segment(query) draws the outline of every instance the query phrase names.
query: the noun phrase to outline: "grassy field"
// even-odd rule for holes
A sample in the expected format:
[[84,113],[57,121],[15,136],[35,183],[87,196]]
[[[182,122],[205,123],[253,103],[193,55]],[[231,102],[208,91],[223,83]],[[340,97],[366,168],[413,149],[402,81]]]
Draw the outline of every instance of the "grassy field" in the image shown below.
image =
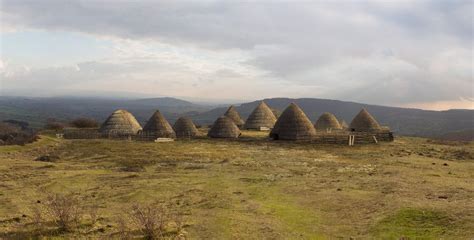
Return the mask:
[[[166,213],[172,213],[166,224],[171,236],[184,239],[346,239],[352,237],[360,239],[398,239],[404,237],[412,239],[474,239],[474,143],[456,144],[439,143],[420,138],[399,137],[395,142],[355,147],[272,141],[265,139],[265,133],[244,132],[244,138],[239,140],[223,140],[199,139],[160,143],[105,140],[65,140],[44,136],[37,142],[26,146],[0,147],[0,238],[23,238],[43,236],[49,238],[100,238],[141,237],[138,227],[132,220],[131,213],[133,204],[145,206],[156,203],[166,207]],[[48,215],[44,215],[40,223],[34,219],[35,211],[52,193],[73,194],[79,201],[81,218],[77,226],[68,231],[58,231]],[[33,161],[43,155],[59,156],[54,162]],[[182,228],[177,234],[175,226],[178,222]]]

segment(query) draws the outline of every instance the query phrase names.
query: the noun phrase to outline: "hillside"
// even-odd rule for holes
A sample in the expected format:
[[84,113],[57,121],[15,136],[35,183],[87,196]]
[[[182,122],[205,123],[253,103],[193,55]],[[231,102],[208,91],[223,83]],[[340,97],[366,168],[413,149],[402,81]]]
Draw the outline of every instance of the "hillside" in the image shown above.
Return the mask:
[[[340,119],[344,119],[348,124],[355,115],[359,112],[361,108],[366,108],[383,125],[389,126],[396,134],[429,137],[439,136],[453,132],[461,132],[474,130],[474,110],[429,111],[425,110],[380,106],[333,100],[309,98],[294,99],[286,98],[271,98],[264,101],[272,108],[282,111],[292,102],[297,103],[314,123],[323,112],[330,112],[336,115]],[[210,123],[210,119],[215,119],[224,113],[227,108],[218,108],[207,112],[194,115],[193,118],[204,123]],[[237,109],[244,119],[249,115],[254,108],[258,105],[259,101],[237,105]]]
[[173,121],[181,114],[187,112],[196,113],[210,110],[211,106],[204,106],[178,99],[165,97],[166,98],[132,99],[112,99],[90,98],[38,98],[16,97],[0,97],[0,120],[15,119],[30,122],[33,127],[42,127],[48,118],[54,118],[62,120],[70,120],[79,117],[89,117],[101,121],[105,120],[110,113],[117,109],[121,108],[126,109],[133,113],[140,122],[144,123],[157,108]]
[[[393,142],[374,145],[323,145],[267,140],[265,133],[244,131],[242,140],[196,139],[162,143],[108,140],[104,139],[86,140],[68,140],[51,138],[43,135],[40,141],[29,145],[0,147],[0,239],[119,239],[127,236],[131,239],[141,239],[140,225],[134,221],[134,207],[152,206],[159,213],[166,213],[164,232],[169,236],[179,235],[181,239],[440,239],[468,239],[474,235],[474,161],[473,143],[448,145],[420,138],[400,137]],[[51,196],[67,196],[69,206],[77,211],[78,220],[66,231],[61,231],[46,211],[51,208]]]
[[[172,124],[180,115],[188,115],[198,124],[212,124],[214,120],[224,113],[227,107],[214,108],[210,106],[202,105],[174,98],[123,99],[75,98],[37,98],[15,97],[0,97],[0,120],[14,119],[30,122],[33,127],[42,127],[47,118],[53,118],[68,120],[79,117],[90,117],[102,122],[113,111],[119,108],[124,108],[132,112],[143,125],[154,111],[158,108]],[[474,130],[474,110],[466,110],[432,111],[414,109],[380,106],[333,100],[310,98],[293,99],[285,98],[264,99],[269,106],[280,111],[284,110],[290,102],[294,102],[301,106],[311,120],[316,121],[317,117],[324,112],[332,112],[339,118],[349,123],[362,107],[367,108],[377,119],[383,125],[389,125],[396,134],[405,135],[443,138],[445,136],[450,139],[459,140],[466,139]],[[257,105],[258,101],[237,105],[237,109],[245,119]]]

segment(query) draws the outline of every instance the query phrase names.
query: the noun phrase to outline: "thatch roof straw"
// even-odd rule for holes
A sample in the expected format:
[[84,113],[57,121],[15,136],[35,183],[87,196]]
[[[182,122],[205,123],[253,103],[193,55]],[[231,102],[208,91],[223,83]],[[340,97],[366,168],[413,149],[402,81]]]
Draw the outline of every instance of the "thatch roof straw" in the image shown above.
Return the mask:
[[143,135],[150,136],[151,136],[155,138],[174,138],[176,137],[175,133],[173,129],[169,123],[161,113],[157,110],[150,118],[146,124],[143,129]]
[[295,104],[291,103],[284,111],[278,119],[273,129],[270,134],[270,137],[276,140],[310,140],[316,135],[316,131],[313,125],[302,110]]
[[265,102],[262,101],[253,111],[249,116],[246,121],[244,127],[246,129],[255,129],[259,130],[262,127],[269,128],[269,129],[273,128],[277,119],[276,118],[272,111]]
[[346,121],[342,119],[338,122],[340,122],[340,125],[342,129],[348,129],[349,127]]
[[195,126],[192,120],[188,117],[180,117],[175,123],[173,127],[174,130],[177,138],[191,138],[195,137],[198,133],[198,129]]
[[99,130],[101,133],[109,135],[134,135],[138,133],[142,128],[134,116],[129,112],[125,110],[116,110],[111,114],[101,126]]
[[354,118],[351,123],[350,126],[351,131],[364,132],[368,132],[381,130],[381,128],[379,124],[375,119],[366,109],[362,109]]
[[238,138],[241,134],[240,130],[234,122],[229,118],[225,116],[220,116],[214,123],[208,133],[208,136],[212,138]]
[[319,117],[314,126],[316,129],[317,130],[338,130],[342,129],[342,128],[339,123],[339,122],[335,116],[331,113],[325,112]]
[[244,123],[244,122],[234,106],[232,104],[227,110],[224,115],[225,116],[229,118],[239,127],[241,127]]

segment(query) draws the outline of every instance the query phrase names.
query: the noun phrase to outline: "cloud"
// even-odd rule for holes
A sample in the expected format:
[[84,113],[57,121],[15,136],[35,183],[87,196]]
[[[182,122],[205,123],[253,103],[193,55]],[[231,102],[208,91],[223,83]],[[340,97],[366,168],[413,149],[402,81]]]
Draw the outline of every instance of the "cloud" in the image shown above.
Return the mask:
[[[41,29],[45,31],[64,31],[79,32],[113,39],[110,56],[94,61],[94,72],[82,73],[88,69],[83,63],[78,63],[79,70],[68,76],[61,69],[48,68],[49,73],[62,78],[71,77],[66,81],[69,87],[82,85],[86,82],[96,82],[96,87],[103,87],[107,85],[105,81],[122,82],[114,87],[143,85],[142,89],[147,89],[154,82],[158,84],[167,79],[161,93],[177,94],[178,85],[191,86],[189,91],[181,91],[186,94],[208,94],[234,86],[243,91],[230,91],[227,97],[261,98],[261,96],[322,97],[397,105],[413,102],[446,101],[472,97],[473,71],[473,42],[472,1],[410,1],[388,2],[384,1],[332,2],[271,2],[266,1],[248,2],[216,1],[65,1],[55,0],[33,1],[4,0],[2,6],[2,28],[15,29]],[[43,79],[56,79],[44,73],[32,72],[28,78]],[[253,90],[246,91],[241,84]],[[25,75],[21,81],[29,81]]]

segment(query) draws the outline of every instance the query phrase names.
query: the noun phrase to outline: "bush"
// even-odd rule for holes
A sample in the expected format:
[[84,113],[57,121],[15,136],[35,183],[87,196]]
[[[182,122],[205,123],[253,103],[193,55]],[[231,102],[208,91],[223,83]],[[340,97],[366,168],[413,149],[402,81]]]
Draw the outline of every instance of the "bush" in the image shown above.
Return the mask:
[[131,213],[131,219],[144,235],[145,239],[159,239],[163,237],[165,225],[167,220],[167,216],[163,207],[158,205],[146,205],[142,206],[138,205],[133,205]]
[[97,128],[99,125],[97,121],[93,119],[87,118],[78,118],[70,122],[71,126],[78,128]]
[[0,121],[0,145],[22,145],[36,141],[38,137],[34,131],[30,130],[23,130],[20,128],[10,124],[6,123],[1,123]]
[[71,230],[74,226],[78,223],[80,214],[79,210],[80,210],[79,200],[72,194],[63,195],[61,194],[53,194],[48,196],[45,205],[47,213],[50,215],[60,230],[67,231]]
[[48,130],[61,130],[65,128],[65,124],[53,118],[51,118],[47,120],[44,128]]

